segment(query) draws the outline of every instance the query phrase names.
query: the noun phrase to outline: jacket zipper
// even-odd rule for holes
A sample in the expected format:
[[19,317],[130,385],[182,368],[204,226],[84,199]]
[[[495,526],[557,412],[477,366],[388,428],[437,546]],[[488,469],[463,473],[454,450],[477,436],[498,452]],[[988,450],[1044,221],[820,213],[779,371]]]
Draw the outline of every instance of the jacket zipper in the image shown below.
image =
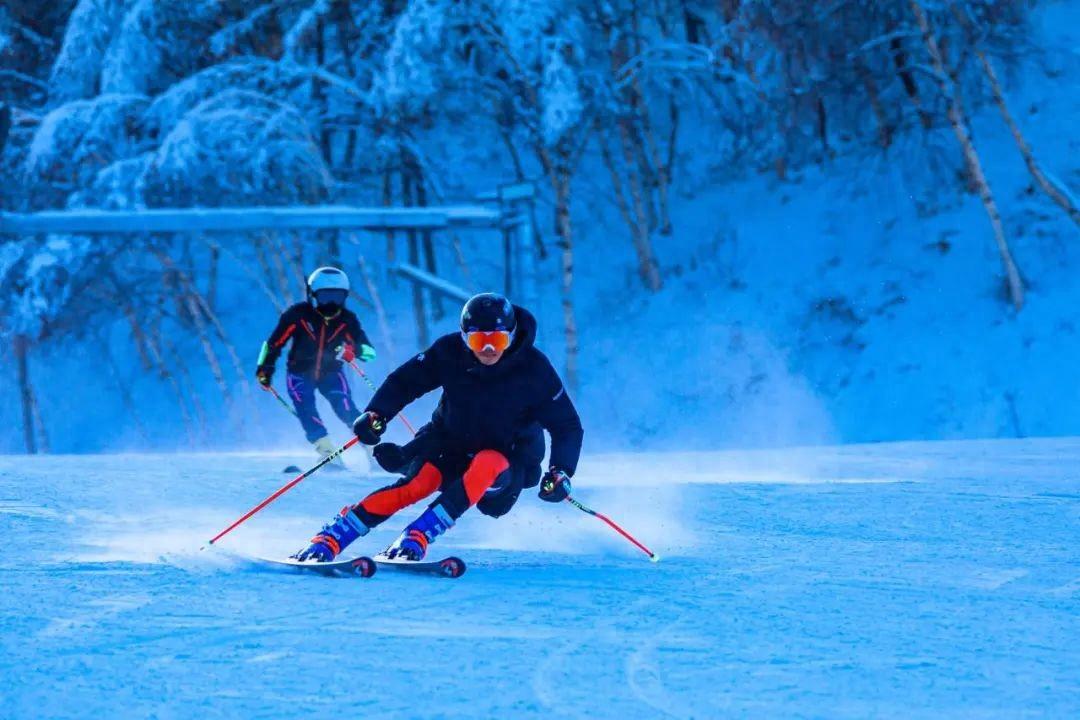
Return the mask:
[[317,354],[315,370],[315,378],[316,382],[319,381],[325,333],[326,324],[321,325],[317,349]]

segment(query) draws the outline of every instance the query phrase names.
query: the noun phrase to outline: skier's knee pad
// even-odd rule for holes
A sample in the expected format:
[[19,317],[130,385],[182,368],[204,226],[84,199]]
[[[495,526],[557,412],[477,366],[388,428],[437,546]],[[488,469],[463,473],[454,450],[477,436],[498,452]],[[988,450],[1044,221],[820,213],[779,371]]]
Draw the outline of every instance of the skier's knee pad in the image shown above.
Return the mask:
[[482,450],[475,455],[463,476],[464,486],[469,505],[475,505],[492,485],[498,476],[509,468],[509,460],[501,453],[494,450]]

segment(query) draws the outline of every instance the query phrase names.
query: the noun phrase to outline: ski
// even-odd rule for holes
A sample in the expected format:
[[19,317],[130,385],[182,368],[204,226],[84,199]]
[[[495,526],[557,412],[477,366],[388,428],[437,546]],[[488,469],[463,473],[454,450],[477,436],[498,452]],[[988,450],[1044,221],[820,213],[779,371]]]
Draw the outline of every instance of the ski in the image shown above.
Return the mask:
[[449,556],[440,560],[428,561],[418,561],[390,558],[384,555],[376,555],[373,562],[378,566],[408,572],[423,574],[430,574],[450,578],[457,578],[464,574],[467,568],[463,560],[455,556]]
[[286,559],[252,558],[252,561],[262,565],[274,568],[289,568],[304,572],[312,572],[331,577],[356,577],[369,578],[376,573],[377,565],[372,558],[365,556],[357,557],[327,562],[300,561],[292,558]]

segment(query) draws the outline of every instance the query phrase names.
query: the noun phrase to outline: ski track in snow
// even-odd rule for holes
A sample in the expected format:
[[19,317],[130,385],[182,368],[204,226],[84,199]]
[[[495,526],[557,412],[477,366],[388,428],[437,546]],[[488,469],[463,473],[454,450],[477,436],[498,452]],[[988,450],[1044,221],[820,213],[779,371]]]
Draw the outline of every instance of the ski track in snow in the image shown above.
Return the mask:
[[[332,514],[379,483],[358,474],[313,476],[209,551],[199,549],[208,538],[282,483],[280,456],[224,455],[0,457],[0,531],[9,544],[0,560],[0,717],[308,718],[325,713],[367,718],[587,717],[648,718],[778,717],[1077,717],[1080,709],[1080,439],[862,445],[746,452],[609,455],[586,459],[575,483],[579,499],[623,523],[665,558],[655,566],[594,519],[567,506],[546,506],[528,492],[512,514],[498,522],[470,513],[433,550],[463,555],[471,570],[457,581],[383,573],[370,580],[334,579],[261,569],[243,555],[283,556],[299,547]],[[390,541],[412,513],[361,540],[358,550],[373,553]]]

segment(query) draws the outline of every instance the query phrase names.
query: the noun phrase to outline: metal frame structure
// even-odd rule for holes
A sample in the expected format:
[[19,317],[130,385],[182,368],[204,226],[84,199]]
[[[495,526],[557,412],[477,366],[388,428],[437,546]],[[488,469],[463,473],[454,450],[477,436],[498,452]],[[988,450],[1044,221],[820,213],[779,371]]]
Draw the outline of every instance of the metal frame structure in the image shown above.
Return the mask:
[[[309,206],[47,211],[32,213],[0,212],[0,235],[69,234],[124,234],[166,232],[237,232],[263,230],[360,230],[378,232],[461,229],[497,230],[503,233],[506,271],[504,292],[523,303],[532,305],[536,298],[537,261],[532,212],[534,189],[530,183],[502,186],[498,192],[483,197],[484,204],[412,207]],[[410,263],[399,263],[390,268],[392,272],[438,295],[461,301],[471,296],[471,289],[462,288]]]

